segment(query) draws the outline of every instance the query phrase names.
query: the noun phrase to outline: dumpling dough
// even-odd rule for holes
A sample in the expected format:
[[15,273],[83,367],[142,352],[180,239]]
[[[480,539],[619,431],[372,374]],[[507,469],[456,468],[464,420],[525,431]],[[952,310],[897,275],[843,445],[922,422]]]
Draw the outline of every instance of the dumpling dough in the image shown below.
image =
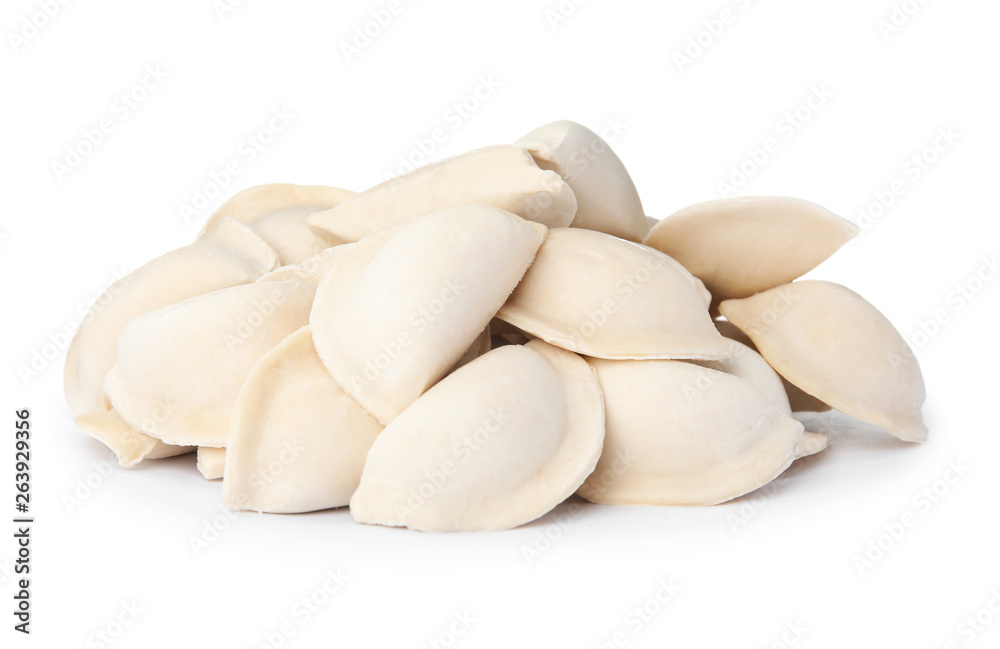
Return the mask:
[[546,228],[499,209],[488,207],[462,207],[443,210],[418,218],[390,233],[382,233],[336,249],[336,260],[319,287],[310,319],[316,350],[334,379],[382,423],[388,423],[448,372],[483,331],[524,274],[542,240]]
[[773,480],[801,455],[802,425],[771,403],[771,397],[763,390],[742,378],[690,363],[670,360],[626,361],[592,359],[605,394],[606,436],[601,461],[578,493],[586,499],[603,504],[658,505],[712,505],[739,497]]
[[649,225],[637,190],[624,165],[605,140],[589,129],[575,122],[563,120],[543,125],[520,138],[516,144],[528,150],[540,168],[556,171],[567,183],[577,198],[577,211],[570,227],[591,229],[640,243],[649,232]]
[[332,379],[316,353],[309,328],[305,327],[292,334],[259,360],[244,384],[236,404],[227,454],[222,504],[231,508],[277,513],[297,513],[346,506],[357,487],[368,451],[383,427]]
[[322,210],[334,207],[354,196],[356,192],[334,187],[315,185],[299,185],[287,183],[273,183],[249,187],[235,194],[218,208],[209,218],[202,229],[199,238],[211,231],[223,218],[231,218],[244,224],[251,225],[270,214],[289,208],[304,207]]
[[925,397],[925,388],[918,362],[904,339],[883,314],[862,297],[842,285],[821,281],[802,281],[781,286],[745,299],[723,301],[719,307],[723,315],[751,338],[763,357],[783,376],[801,389],[846,414],[879,427],[904,441],[921,442],[926,440],[928,431],[922,420],[921,410]]
[[702,292],[676,262],[655,250],[602,233],[584,229],[560,228],[550,230],[534,262],[517,288],[499,312],[498,317],[526,332],[559,347],[592,357],[626,359],[661,358],[714,360],[729,357],[728,345],[712,324]]
[[135,429],[169,444],[197,446],[224,447],[229,434],[231,413],[240,388],[257,360],[288,335],[307,323],[316,286],[303,282],[268,282],[233,287],[199,296],[152,312],[134,320],[123,330],[119,340],[117,362],[105,379],[105,391],[123,420]]
[[138,432],[125,423],[113,409],[82,414],[76,418],[75,425],[92,437],[108,446],[116,454],[120,467],[132,467],[142,461],[167,458],[193,452],[195,447],[175,446],[165,444],[161,441]]
[[308,221],[318,233],[352,242],[415,218],[446,208],[474,205],[497,207],[550,227],[564,227],[572,221],[577,209],[576,199],[570,187],[554,172],[540,169],[527,151],[519,147],[505,145],[489,147],[427,165],[365,191],[335,208],[311,215]]
[[[806,393],[779,374],[778,374],[785,391],[792,412],[825,412],[831,409],[829,405]],[[750,348],[759,354],[752,340],[737,327],[727,320],[717,320],[715,323],[716,327],[723,336]]]
[[123,278],[99,297],[77,331],[67,355],[64,378],[64,386],[68,402],[74,414],[108,410],[111,406],[102,387],[106,375],[115,362],[118,337],[124,327],[132,320],[155,309],[222,288],[249,283],[277,267],[279,261],[275,252],[258,236],[245,226],[230,219],[223,219],[219,225],[199,241],[156,258]]
[[592,369],[580,357],[536,340],[525,346],[511,345],[489,352],[443,379],[386,427],[370,450],[358,488],[351,500],[351,514],[358,522],[407,527],[427,531],[471,531],[509,529],[536,519],[570,496],[591,472],[601,453],[605,425],[600,385]]
[[224,474],[225,461],[226,455],[226,448],[198,447],[197,452],[197,468],[207,480],[213,480],[222,478]]
[[716,300],[746,297],[791,281],[817,266],[858,233],[858,227],[818,205],[801,199],[782,197],[747,197],[708,201],[685,208],[664,219],[651,230],[644,243],[673,257],[703,281]]

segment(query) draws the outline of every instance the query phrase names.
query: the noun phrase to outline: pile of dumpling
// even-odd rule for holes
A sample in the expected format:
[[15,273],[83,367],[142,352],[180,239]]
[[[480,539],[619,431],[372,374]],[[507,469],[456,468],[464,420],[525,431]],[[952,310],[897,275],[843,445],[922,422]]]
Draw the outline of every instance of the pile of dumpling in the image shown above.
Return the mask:
[[231,508],[288,514],[348,506],[356,521],[430,531],[509,529],[542,516],[574,493],[597,504],[711,505],[739,497],[770,482],[796,459],[825,449],[827,437],[805,430],[792,412],[836,409],[913,443],[928,436],[920,415],[925,393],[919,366],[902,336],[876,308],[848,288],[825,281],[796,281],[858,233],[857,227],[815,204],[792,198],[757,197],[710,201],[686,208],[659,222],[647,218],[629,173],[605,141],[578,123],[561,121],[542,126],[511,145],[492,146],[425,166],[360,193],[330,187],[277,184],[246,188],[217,209],[195,242],[154,260],[120,281],[84,320],[68,353],[64,385],[78,427],[113,449],[123,466],[195,451],[203,475],[223,479],[223,503]]

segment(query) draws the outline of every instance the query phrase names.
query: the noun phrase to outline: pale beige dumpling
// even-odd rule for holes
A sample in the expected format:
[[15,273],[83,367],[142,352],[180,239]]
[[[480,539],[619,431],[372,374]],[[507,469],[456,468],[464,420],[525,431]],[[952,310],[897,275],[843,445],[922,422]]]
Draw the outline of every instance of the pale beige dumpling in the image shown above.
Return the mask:
[[107,410],[81,414],[75,418],[75,425],[95,439],[103,443],[115,453],[121,467],[132,467],[144,460],[164,459],[193,452],[195,447],[175,446],[169,445],[135,430],[125,423],[114,410]]
[[332,246],[324,249],[318,253],[297,263],[281,266],[255,280],[259,282],[294,281],[309,282],[318,285],[326,274],[335,263],[338,252],[338,246]]
[[[777,374],[784,388],[792,412],[825,412],[831,409],[829,405],[806,393],[779,374]],[[726,320],[717,320],[715,323],[716,327],[723,336],[750,348],[756,352],[756,347],[751,339],[737,327]]]
[[606,433],[603,453],[595,470],[578,492],[581,496],[595,503],[633,505],[711,505],[737,498],[773,480],[798,457],[812,451],[812,439],[802,440],[803,426],[771,403],[771,397],[762,389],[742,378],[687,362],[663,360],[627,361],[592,359],[605,395]]
[[816,204],[800,199],[784,197],[747,197],[708,201],[685,208],[669,216],[652,228],[644,243],[673,257],[704,282],[716,300],[745,297],[791,281],[814,268],[857,234],[858,227]]
[[515,144],[528,150],[540,168],[555,171],[567,182],[577,198],[577,211],[570,227],[591,229],[641,243],[648,233],[649,225],[637,190],[625,166],[606,141],[589,129],[575,122],[563,120],[543,125],[520,138]]
[[334,379],[385,425],[446,374],[479,336],[522,277],[543,239],[545,228],[498,208],[480,207],[451,208],[423,216],[397,229],[337,248],[336,260],[318,289],[310,320],[316,349]]
[[352,242],[410,220],[442,209],[470,205],[489,206],[502,209],[550,227],[568,226],[576,213],[577,205],[573,192],[557,173],[540,169],[527,151],[517,146],[503,145],[484,148],[428,165],[378,185],[332,209],[310,215],[308,221],[321,236],[332,236]]
[[783,376],[801,389],[846,414],[880,427],[902,440],[913,442],[925,441],[928,433],[920,412],[926,395],[923,378],[915,356],[901,335],[877,309],[856,293],[838,284],[820,281],[801,281],[781,286],[745,299],[724,301],[719,305],[722,314],[751,338],[763,357]]
[[225,461],[226,455],[226,448],[220,447],[221,448],[205,447],[202,446],[197,448],[197,458],[196,467],[208,481],[222,478],[224,474]]
[[330,239],[324,239],[317,236],[307,222],[308,215],[327,208],[311,206],[298,206],[285,208],[269,213],[251,223],[250,227],[276,251],[283,266],[300,263],[341,242]]
[[240,388],[258,359],[292,332],[307,324],[315,288],[313,284],[301,282],[268,282],[233,287],[206,294],[154,311],[134,320],[124,328],[119,339],[117,362],[107,375],[104,386],[111,402],[124,421],[141,432],[169,444],[195,446],[224,447],[229,434],[231,414]]
[[[721,361],[694,361],[699,365],[720,371],[743,379],[763,390],[768,396],[771,405],[778,408],[785,416],[792,416],[793,410],[782,378],[755,349],[733,339],[728,341],[733,358]],[[799,456],[810,455],[826,448],[828,441],[824,434],[808,432],[803,433]]]
[[351,514],[357,521],[429,531],[470,531],[510,529],[540,517],[571,495],[592,471],[601,453],[605,425],[601,387],[591,367],[576,355],[535,340],[525,346],[508,346],[489,352],[442,380],[387,426],[371,447],[358,489],[351,500]]
[[594,357],[623,359],[668,358],[713,360],[729,357],[728,345],[712,324],[703,294],[676,262],[656,250],[596,231],[572,228],[550,229],[532,265],[510,298],[499,311],[498,317],[526,332],[565,349]]
[[161,256],[130,273],[108,289],[98,298],[78,329],[67,355],[64,377],[64,389],[71,409],[75,415],[108,410],[111,406],[103,390],[103,381],[116,360],[116,347],[119,334],[130,321],[153,310],[222,288],[249,283],[278,266],[279,261],[275,251],[245,225],[230,219],[225,219],[199,241]]
[[309,328],[305,327],[292,334],[258,361],[243,386],[236,404],[226,456],[226,467],[223,488],[223,504],[229,508],[278,513],[299,513],[346,506],[358,485],[367,452],[383,427],[332,379],[316,353]]
[[225,218],[231,218],[242,223],[250,225],[273,213],[290,208],[306,207],[322,210],[334,207],[354,196],[356,192],[339,188],[319,185],[299,185],[287,183],[272,183],[249,187],[235,194],[219,207],[209,218],[203,227],[199,237],[204,236]]

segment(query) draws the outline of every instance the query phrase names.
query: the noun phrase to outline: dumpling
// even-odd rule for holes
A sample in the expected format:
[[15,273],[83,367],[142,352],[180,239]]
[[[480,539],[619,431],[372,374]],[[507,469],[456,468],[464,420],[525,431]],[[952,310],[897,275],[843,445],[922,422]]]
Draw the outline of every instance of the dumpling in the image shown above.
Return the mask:
[[540,517],[571,495],[592,471],[601,452],[605,426],[601,388],[594,372],[581,357],[536,340],[525,346],[507,346],[492,351],[456,371],[429,390],[385,428],[370,450],[359,487],[350,502],[352,516],[359,522],[412,528],[427,531],[470,531],[509,529]]
[[322,251],[340,243],[329,239],[323,239],[316,235],[307,223],[308,215],[326,208],[310,206],[298,206],[285,208],[268,213],[250,224],[251,228],[277,252],[282,265],[297,264],[318,254]]
[[226,448],[220,447],[221,448],[206,447],[202,446],[197,448],[197,468],[207,480],[213,480],[222,478],[224,474],[225,461],[226,455]]
[[117,363],[107,375],[104,386],[110,400],[124,421],[141,432],[170,444],[196,446],[223,447],[229,435],[231,413],[240,388],[257,360],[288,335],[306,324],[316,285],[302,282],[267,282],[233,287],[206,294],[154,311],[132,321],[120,334]]
[[[777,374],[784,388],[792,412],[825,412],[831,409],[829,405],[806,393],[779,374]],[[737,327],[727,320],[717,320],[715,323],[716,327],[723,336],[750,348],[756,352],[756,347],[751,339]]]
[[236,404],[227,456],[226,474],[223,486],[223,504],[230,508],[279,513],[296,513],[346,506],[357,487],[368,451],[383,427],[332,379],[316,353],[309,328],[305,327],[292,334],[259,360],[244,384]]
[[567,182],[577,199],[577,212],[569,227],[591,229],[640,243],[650,231],[637,189],[624,165],[605,140],[589,129],[575,122],[563,120],[543,125],[520,138],[516,144],[528,150],[540,168],[555,171]]
[[193,452],[195,447],[172,446],[136,431],[123,421],[114,410],[85,413],[76,417],[75,425],[92,437],[108,446],[116,454],[120,466],[131,467],[144,460],[162,459]]
[[497,208],[479,206],[446,209],[418,218],[390,234],[380,233],[355,244],[337,247],[337,259],[318,288],[310,319],[316,350],[334,379],[384,425],[389,422],[448,372],[485,328],[522,277],[543,239],[545,228]]
[[526,332],[559,347],[594,357],[626,359],[658,358],[701,359],[709,360],[729,357],[728,345],[712,324],[702,293],[673,260],[650,248],[595,231],[571,228],[550,229],[534,263],[497,316]]
[[746,297],[791,281],[817,266],[858,233],[858,227],[818,205],[801,199],[782,197],[747,197],[708,201],[685,208],[664,219],[651,230],[644,243],[673,257],[703,281],[716,300]]
[[712,505],[736,498],[770,482],[813,445],[812,437],[802,441],[803,425],[771,403],[771,397],[762,389],[742,378],[688,362],[664,360],[622,361],[591,359],[605,393],[606,433],[603,453],[595,470],[580,489],[578,494],[595,503],[641,505]]
[[354,196],[357,192],[333,187],[314,185],[299,185],[287,183],[273,183],[249,187],[235,194],[219,207],[209,218],[203,227],[199,237],[203,237],[225,218],[230,218],[248,225],[253,224],[269,214],[289,208],[304,207],[322,210],[334,207]]
[[502,209],[550,227],[568,226],[576,212],[577,204],[572,189],[554,172],[540,169],[527,151],[519,147],[504,145],[485,148],[428,165],[376,186],[332,209],[310,215],[308,221],[318,232],[352,242],[412,219],[446,208],[471,205],[489,206]]
[[67,355],[64,378],[64,387],[71,410],[77,415],[89,412],[107,410],[111,407],[102,387],[105,377],[115,362],[118,337],[123,328],[132,320],[153,310],[222,288],[249,283],[277,267],[279,261],[275,252],[258,236],[245,226],[230,219],[223,219],[218,226],[197,242],[166,254],[142,266],[117,282],[98,298],[77,332]]
[[722,314],[751,338],[763,357],[784,377],[807,393],[848,415],[880,427],[904,441],[921,442],[926,440],[928,431],[922,420],[921,410],[925,397],[925,388],[918,362],[903,337],[876,308],[857,294],[841,285],[822,281],[802,281],[781,286],[741,300],[727,300],[718,305]]
[[[720,371],[743,379],[763,390],[768,396],[771,405],[778,408],[784,415],[791,416],[793,412],[783,379],[756,350],[735,340],[728,340],[733,358],[721,361],[696,361],[699,365]],[[824,434],[808,432],[803,433],[804,439],[799,441],[802,451],[799,457],[816,453],[826,448],[828,440]]]

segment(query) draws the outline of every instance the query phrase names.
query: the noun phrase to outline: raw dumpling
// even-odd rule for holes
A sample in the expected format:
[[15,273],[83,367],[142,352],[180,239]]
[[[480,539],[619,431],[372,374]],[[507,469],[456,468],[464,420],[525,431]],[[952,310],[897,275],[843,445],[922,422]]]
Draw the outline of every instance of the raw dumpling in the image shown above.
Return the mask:
[[250,224],[251,228],[276,251],[283,265],[297,264],[340,242],[323,239],[316,235],[307,223],[308,215],[326,208],[311,206],[299,206],[284,208],[267,214]]
[[268,282],[233,287],[206,294],[154,311],[132,321],[122,332],[119,341],[117,362],[105,379],[105,391],[118,413],[132,428],[170,444],[198,446],[224,447],[229,434],[231,413],[241,385],[258,359],[292,332],[306,324],[316,285],[302,282]]
[[675,262],[656,250],[595,231],[571,228],[550,229],[534,263],[497,316],[526,332],[568,350],[599,358],[638,359],[644,358],[721,359],[729,355],[727,343],[714,327],[701,292]]
[[904,441],[921,442],[926,440],[928,432],[922,421],[921,408],[925,398],[925,388],[918,362],[903,337],[877,309],[857,294],[838,284],[820,281],[802,281],[778,287],[746,299],[722,301],[719,308],[723,315],[751,338],[764,358],[783,376],[801,389],[846,414],[879,427]]
[[536,340],[525,346],[508,346],[489,352],[442,380],[386,427],[371,448],[358,489],[351,500],[351,515],[358,521],[430,531],[468,531],[509,529],[540,517],[571,495],[592,471],[601,452],[605,426],[601,388],[593,370],[580,357]]
[[[801,390],[782,376],[778,374],[785,391],[792,412],[822,412],[831,410],[830,406]],[[722,335],[752,349],[757,352],[756,347],[751,339],[737,327],[726,320],[717,320],[715,323],[716,327]]]
[[337,259],[318,288],[310,320],[317,352],[334,379],[385,425],[448,372],[488,324],[528,268],[544,236],[545,228],[493,207],[462,207],[443,210],[416,219],[389,234],[383,233],[337,248]]
[[803,426],[771,403],[768,393],[742,378],[686,362],[660,360],[638,361],[615,361],[592,358],[605,395],[606,435],[601,461],[578,493],[586,499],[603,504],[658,505],[714,505],[743,495],[773,480],[812,445],[813,438],[807,438],[801,449]]
[[815,204],[801,199],[781,197],[747,197],[708,201],[685,208],[664,219],[651,230],[644,243],[673,257],[703,281],[716,300],[745,297],[791,281],[814,268],[856,235],[859,229],[850,222]]
[[336,259],[338,247],[329,247],[312,256],[295,264],[282,266],[260,277],[256,282],[291,281],[309,282],[318,285],[334,263]]
[[161,256],[139,268],[117,282],[100,296],[82,323],[67,354],[64,379],[66,396],[74,415],[107,410],[111,407],[102,387],[105,376],[115,362],[118,337],[123,328],[132,320],[151,311],[192,297],[223,288],[251,282],[278,266],[278,256],[262,239],[245,226],[230,219],[226,219],[199,241]]
[[357,241],[369,235],[418,217],[446,208],[471,205],[491,206],[512,212],[526,219],[551,227],[568,226],[576,212],[577,204],[571,188],[554,172],[540,169],[527,151],[519,147],[506,145],[489,147],[427,165],[365,191],[335,208],[310,215],[309,222],[318,232],[347,241]]
[[[743,379],[763,390],[768,396],[771,405],[778,408],[785,416],[792,416],[792,409],[783,379],[756,350],[735,340],[729,340],[732,359],[720,361],[697,361],[699,365],[720,371]],[[808,432],[803,433],[804,439],[800,441],[801,453],[797,457],[814,454],[826,448],[828,441],[824,434]]]
[[353,197],[356,192],[333,187],[314,185],[298,185],[286,183],[273,183],[250,187],[235,194],[216,210],[203,227],[199,237],[204,236],[226,217],[249,225],[270,214],[287,208],[308,207],[320,209],[329,209]]
[[144,460],[161,459],[185,454],[195,451],[194,447],[172,446],[136,431],[123,421],[114,410],[89,412],[78,416],[75,421],[76,426],[111,449],[117,457],[120,466],[131,467]]
[[220,448],[206,447],[202,446],[197,448],[197,468],[207,480],[215,480],[223,477],[226,458],[226,448]]
[[236,404],[227,456],[226,476],[223,486],[223,502],[226,507],[276,513],[296,513],[346,506],[357,487],[368,451],[383,427],[332,379],[316,353],[309,328],[305,327],[292,334],[258,361],[244,385]]
[[540,168],[555,171],[567,182],[577,198],[577,211],[570,227],[595,230],[640,243],[648,233],[649,227],[637,190],[624,165],[605,140],[589,129],[575,122],[563,120],[543,125],[519,139],[516,144],[528,150]]

